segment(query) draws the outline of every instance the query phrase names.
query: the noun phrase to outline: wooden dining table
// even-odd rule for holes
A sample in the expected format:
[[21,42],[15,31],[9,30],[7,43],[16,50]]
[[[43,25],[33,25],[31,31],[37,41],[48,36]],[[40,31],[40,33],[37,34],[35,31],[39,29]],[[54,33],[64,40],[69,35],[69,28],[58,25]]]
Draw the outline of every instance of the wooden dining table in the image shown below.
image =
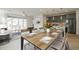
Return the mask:
[[[62,32],[56,31],[52,31],[49,35],[48,37],[51,37],[50,41],[47,43],[43,42],[42,39],[42,38],[47,36],[47,33],[46,32],[42,32],[35,34],[31,36],[30,36],[27,34],[25,34],[21,35],[21,50],[23,50],[24,42],[24,40],[28,41],[30,43],[41,50],[45,50],[49,48],[52,43],[58,38],[61,33]],[[52,33],[57,33],[55,34]]]

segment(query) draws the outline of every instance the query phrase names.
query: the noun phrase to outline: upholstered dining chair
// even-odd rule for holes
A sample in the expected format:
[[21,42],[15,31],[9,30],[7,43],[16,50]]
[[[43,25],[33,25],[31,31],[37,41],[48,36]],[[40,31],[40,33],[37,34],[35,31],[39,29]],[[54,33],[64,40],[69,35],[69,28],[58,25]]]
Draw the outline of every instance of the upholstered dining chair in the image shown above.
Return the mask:
[[50,49],[53,50],[51,49],[56,50],[61,50],[65,49],[64,46],[65,42],[64,38],[60,38],[58,39],[51,45],[49,51]]

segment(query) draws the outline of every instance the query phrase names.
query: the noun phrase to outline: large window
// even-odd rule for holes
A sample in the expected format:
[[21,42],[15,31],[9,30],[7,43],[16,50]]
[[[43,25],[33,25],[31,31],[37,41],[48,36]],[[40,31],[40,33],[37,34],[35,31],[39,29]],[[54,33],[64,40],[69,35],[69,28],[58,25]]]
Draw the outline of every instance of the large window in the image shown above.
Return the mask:
[[23,29],[26,29],[27,27],[27,20],[25,18],[23,21]]
[[20,29],[23,29],[23,19],[19,19],[19,25]]
[[8,18],[7,20],[7,24],[6,24],[8,28],[8,30],[11,30],[12,28],[12,18]]
[[19,25],[20,29],[27,29],[27,19],[19,19],[18,22],[19,20]]
[[23,29],[27,29],[27,19],[21,18],[15,18],[9,17],[11,18],[7,18],[7,24],[8,30],[18,31],[19,30]]

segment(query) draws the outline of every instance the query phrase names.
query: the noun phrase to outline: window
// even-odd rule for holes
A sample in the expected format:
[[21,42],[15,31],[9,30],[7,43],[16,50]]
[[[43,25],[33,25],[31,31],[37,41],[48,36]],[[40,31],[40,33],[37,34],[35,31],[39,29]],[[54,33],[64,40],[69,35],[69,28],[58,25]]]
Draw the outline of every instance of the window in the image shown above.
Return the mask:
[[23,29],[23,19],[19,19],[18,22],[19,20],[19,25],[20,29]]
[[23,24],[23,29],[26,29],[27,27],[27,19],[24,19]]
[[12,28],[12,18],[8,18],[7,20],[7,24],[8,30],[11,30]]
[[13,28],[11,29],[15,30],[19,30],[19,28],[18,19],[16,18],[15,17],[12,21],[12,26]]
[[9,17],[11,18],[7,18],[7,23],[6,21],[8,29],[8,30],[12,30],[16,32],[17,31],[21,30],[22,29],[27,29],[27,19],[21,18],[15,18]]

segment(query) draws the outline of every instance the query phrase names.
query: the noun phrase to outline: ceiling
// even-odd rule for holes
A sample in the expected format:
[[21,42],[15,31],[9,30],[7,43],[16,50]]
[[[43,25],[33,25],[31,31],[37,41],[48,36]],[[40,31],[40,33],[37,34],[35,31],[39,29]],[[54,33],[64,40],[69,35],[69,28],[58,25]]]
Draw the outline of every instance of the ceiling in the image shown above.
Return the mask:
[[9,13],[14,13],[18,14],[31,16],[40,15],[40,14],[49,16],[50,15],[56,15],[69,13],[74,12],[77,10],[79,10],[79,8],[4,8],[0,9],[1,10],[7,11]]

